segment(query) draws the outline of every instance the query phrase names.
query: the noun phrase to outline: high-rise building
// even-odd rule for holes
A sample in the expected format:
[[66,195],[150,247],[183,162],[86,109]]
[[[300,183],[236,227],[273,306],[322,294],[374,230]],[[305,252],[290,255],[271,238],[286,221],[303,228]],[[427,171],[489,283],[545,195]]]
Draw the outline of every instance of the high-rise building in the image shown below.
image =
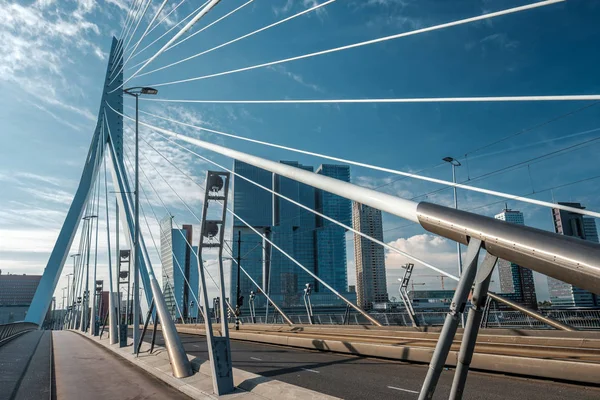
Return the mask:
[[[340,292],[346,292],[348,288],[346,248],[346,242],[345,237],[346,229],[322,217],[317,217],[316,243],[318,275],[335,289]],[[325,215],[348,226],[352,224],[352,214],[351,201],[340,196],[320,190],[316,190],[316,210]],[[317,170],[318,174],[348,182],[350,181],[350,169],[348,165],[323,164]],[[328,291],[317,283],[316,292]]]
[[191,246],[187,243],[192,243],[192,235],[193,231],[191,225],[183,225],[181,229],[172,229],[172,216],[168,216],[161,221],[161,261],[163,268],[163,290],[168,310],[174,319],[198,318],[198,304],[199,278],[198,265],[196,255],[198,250],[197,246]]
[[[234,212],[240,217],[234,219],[232,253],[235,258],[238,252],[238,235],[240,235],[240,253],[242,266],[255,281],[263,286],[276,303],[285,308],[304,307],[302,295],[307,282],[314,288],[311,297],[313,306],[337,306],[342,304],[339,299],[279,251],[274,249],[241,221],[242,219],[313,273],[317,275],[341,293],[347,293],[346,251],[345,230],[325,219],[319,218],[314,214],[239,177],[234,177]],[[346,223],[350,220],[350,201],[304,184],[236,160],[234,164],[234,172],[309,208]],[[350,180],[349,166],[327,164],[319,167],[316,173],[346,181]],[[250,291],[256,292],[258,288],[241,272],[240,279],[240,294],[247,298]],[[237,274],[237,265],[232,263],[230,294],[231,299],[236,298]],[[314,167],[303,165],[295,161],[281,161],[281,163],[312,172]],[[263,296],[256,296],[255,307],[263,307],[265,303]],[[248,303],[244,302],[243,308],[247,308]]]
[[[498,259],[498,268],[500,280],[500,288],[503,296],[529,308],[537,309],[537,300],[533,272],[528,269],[506,260]],[[496,219],[520,225],[524,225],[524,218],[522,212],[506,208],[500,213],[494,216]]]
[[[553,220],[556,233],[572,236],[598,243],[598,234],[595,222],[592,218],[584,217],[580,214],[575,213],[559,209],[553,208],[552,210]],[[600,305],[600,300],[596,295],[592,293],[556,279],[548,277],[548,283],[551,301],[553,307],[592,307]],[[559,204],[582,209],[586,208],[579,203],[559,202]]]
[[[387,284],[385,264],[385,252],[382,246],[375,243],[355,233],[354,238],[354,249],[356,269],[356,283],[357,299],[358,305],[367,310],[372,308],[374,303],[388,302]],[[380,210],[355,202],[353,202],[352,209],[353,228],[358,231],[374,238],[383,242],[382,214]]]
[[24,320],[28,309],[31,303],[40,281],[42,277],[41,275],[27,275],[3,274],[0,269],[0,324]]

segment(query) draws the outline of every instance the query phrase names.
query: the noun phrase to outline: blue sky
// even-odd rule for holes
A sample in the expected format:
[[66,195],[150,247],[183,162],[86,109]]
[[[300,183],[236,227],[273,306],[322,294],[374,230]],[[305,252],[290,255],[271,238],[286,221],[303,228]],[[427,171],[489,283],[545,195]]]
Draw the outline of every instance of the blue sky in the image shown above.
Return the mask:
[[[424,170],[422,174],[451,180],[450,166],[439,164],[442,157],[469,158],[457,171],[459,182],[472,178],[474,185],[552,201],[577,201],[594,210],[600,209],[596,179],[551,190],[547,189],[600,175],[596,156],[600,139],[547,159],[525,161],[600,136],[600,106],[592,106],[474,153],[477,148],[591,104],[587,102],[416,104],[292,105],[199,105],[140,102],[144,111],[249,137],[407,171]],[[97,118],[102,85],[112,35],[119,34],[130,3],[123,0],[19,2],[0,0],[0,139],[0,269],[14,273],[41,273],[74,193]],[[597,74],[600,4],[594,1],[572,0],[528,11],[290,63],[179,85],[160,86],[159,98],[225,100],[596,94],[600,88]],[[131,85],[150,85],[229,70],[439,24],[525,4],[521,1],[338,0],[321,9],[191,61],[132,80]],[[314,0],[258,0],[157,58],[144,72],[210,48],[320,3]],[[415,224],[385,215],[385,240],[451,272],[455,270],[454,243],[427,234]],[[409,198],[440,188],[440,186],[352,167],[353,182]],[[287,159],[318,166],[323,160],[206,134],[172,124],[162,125],[274,160]],[[200,209],[200,190],[143,144],[142,151],[194,209]],[[190,174],[202,181],[206,164],[142,129],[142,133]],[[197,223],[145,159],[142,165],[178,223]],[[503,208],[502,199],[459,190],[459,206],[492,216]],[[552,230],[550,210],[540,207],[508,201],[509,207],[523,211],[527,225]],[[141,43],[140,50],[200,5],[187,0]],[[238,0],[223,0],[190,31],[194,32],[246,2]],[[390,254],[388,258],[388,285],[391,296],[397,293],[396,279],[405,260]],[[178,28],[135,58],[125,67],[125,77],[132,73],[131,66],[153,55]],[[453,192],[449,189],[418,199],[451,205]],[[159,217],[167,213],[145,180],[141,180]],[[138,39],[161,2],[153,0],[134,40]],[[474,181],[475,177],[524,161],[523,167]],[[439,278],[423,276],[414,279],[437,288]],[[545,279],[537,276],[538,291],[543,299],[547,290]],[[231,166],[231,160],[202,152],[214,160]],[[99,252],[99,265],[106,266],[106,251]],[[354,281],[353,261],[349,260],[349,281]],[[168,2],[166,12],[178,2]],[[149,219],[155,235],[157,224]],[[435,274],[420,269],[422,276]]]

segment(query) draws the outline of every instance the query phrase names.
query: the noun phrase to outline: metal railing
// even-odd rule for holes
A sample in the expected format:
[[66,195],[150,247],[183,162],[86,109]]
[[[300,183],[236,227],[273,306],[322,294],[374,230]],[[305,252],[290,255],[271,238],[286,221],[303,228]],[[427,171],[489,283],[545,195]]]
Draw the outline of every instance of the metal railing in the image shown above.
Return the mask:
[[[482,327],[493,328],[547,329],[553,329],[540,321],[518,311],[497,311],[489,311],[487,320],[482,322]],[[540,313],[578,329],[585,330],[600,330],[600,310],[542,310]],[[376,319],[384,326],[412,326],[412,322],[408,314],[404,313],[372,313],[371,316]],[[420,326],[442,326],[447,313],[448,312],[417,312],[416,317]],[[322,325],[344,325],[344,314],[326,313],[314,315],[315,324]],[[256,324],[287,324],[280,315],[271,315],[266,320],[264,316],[256,315]],[[367,325],[371,323],[360,314],[353,313],[349,315],[347,325]],[[301,314],[287,314],[294,324],[310,324],[308,316]],[[245,324],[252,325],[251,317],[240,317],[240,321]]]
[[38,328],[38,325],[34,323],[19,321],[21,322],[16,322],[5,324],[0,324],[0,346],[3,341],[19,333],[26,331],[34,330]]

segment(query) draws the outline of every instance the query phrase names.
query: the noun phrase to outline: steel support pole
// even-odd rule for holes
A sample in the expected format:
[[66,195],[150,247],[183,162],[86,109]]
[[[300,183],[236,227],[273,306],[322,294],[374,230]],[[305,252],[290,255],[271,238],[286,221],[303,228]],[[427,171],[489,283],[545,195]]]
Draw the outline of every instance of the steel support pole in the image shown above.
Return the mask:
[[[104,173],[105,195],[106,220],[106,224],[108,259],[109,285],[109,338],[110,344],[116,344],[118,341],[118,335],[117,320],[118,310],[116,309],[114,288],[113,283],[112,257],[111,254],[110,227],[108,192],[106,159],[106,155],[103,159]],[[106,146],[107,138],[105,134],[104,137],[103,146]]]
[[[461,250],[461,246],[460,242],[456,242],[457,251],[458,273],[459,280],[462,275],[463,271],[462,258]],[[457,190],[456,186],[453,187],[454,204],[454,208],[458,210],[457,194]],[[456,183],[456,174],[455,170],[456,166],[453,162],[452,165],[452,173],[453,183]],[[465,327],[465,318],[464,314],[461,314],[461,327]]]
[[139,219],[139,139],[138,135],[139,115],[139,96],[136,94],[136,120],[135,143],[135,183],[134,228],[134,265],[133,298],[133,319],[132,323],[133,327],[133,347],[134,353],[140,339],[139,318],[140,308],[139,285],[139,254],[139,236],[140,232]]
[[99,178],[97,181],[97,204],[95,212],[96,216],[95,239],[95,243],[93,277],[92,283],[93,287],[92,295],[90,325],[90,335],[95,336],[99,335],[98,328],[96,324],[97,315],[99,311],[97,303],[97,292],[96,288],[97,276],[98,243],[99,224],[100,186]]
[[169,316],[169,312],[164,298],[159,285],[154,275],[150,276],[151,288],[158,316],[162,324],[162,332],[169,357],[174,376],[178,378],[190,377],[193,373],[192,368],[182,344],[179,338],[174,322]]
[[482,243],[479,239],[471,238],[467,250],[467,266],[462,277],[460,279],[447,315],[429,366],[428,372],[419,395],[419,400],[428,400],[432,399],[438,381],[442,371],[448,354],[458,327],[459,319],[459,315],[464,312],[470,291],[476,276],[478,258]]
[[487,253],[480,267],[480,271],[477,275],[471,302],[472,306],[467,317],[467,322],[464,330],[456,368],[450,395],[449,399],[453,400],[462,399],[463,394],[468,372],[473,355],[487,297],[488,291],[493,269],[499,257]]

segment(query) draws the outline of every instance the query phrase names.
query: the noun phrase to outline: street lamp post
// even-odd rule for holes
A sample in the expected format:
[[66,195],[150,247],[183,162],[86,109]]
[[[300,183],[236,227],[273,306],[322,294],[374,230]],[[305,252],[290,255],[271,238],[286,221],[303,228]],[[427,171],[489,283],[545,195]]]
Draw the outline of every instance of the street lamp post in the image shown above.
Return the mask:
[[155,95],[159,92],[156,89],[148,87],[132,87],[122,90],[126,94],[135,97],[136,106],[135,145],[135,172],[134,227],[134,287],[133,292],[134,296],[133,303],[133,319],[132,323],[133,327],[133,351],[136,351],[140,337],[139,321],[140,317],[139,282],[139,275],[140,271],[139,264],[139,236],[140,232],[139,225],[139,140],[138,136],[139,124],[139,96],[143,94]]
[[70,305],[71,298],[70,293],[70,276],[72,276],[75,274],[71,273],[70,274],[66,274],[68,281],[67,287],[66,306],[67,308],[65,309],[63,305],[64,312],[63,319],[63,325],[66,321],[66,317],[68,313],[68,309]]
[[79,253],[75,253],[77,254],[73,254],[69,257],[73,258],[73,284],[71,288],[71,295],[69,304],[71,308],[71,309],[68,316],[69,321],[68,325],[72,330],[73,326],[72,322],[70,322],[74,320],[75,304],[75,291],[76,267],[77,261],[76,257],[80,257],[82,255]]
[[[444,157],[443,161],[450,163],[452,167],[452,173],[453,183],[456,183],[456,177],[455,168],[458,166],[462,166],[460,162],[452,157]],[[462,275],[463,269],[462,263],[461,246],[459,242],[456,243],[457,247],[458,269],[458,273],[459,279]],[[454,201],[454,208],[458,210],[457,195],[457,190],[456,186],[453,187]],[[461,327],[465,328],[464,327],[465,323],[465,317],[464,313],[461,313]]]

